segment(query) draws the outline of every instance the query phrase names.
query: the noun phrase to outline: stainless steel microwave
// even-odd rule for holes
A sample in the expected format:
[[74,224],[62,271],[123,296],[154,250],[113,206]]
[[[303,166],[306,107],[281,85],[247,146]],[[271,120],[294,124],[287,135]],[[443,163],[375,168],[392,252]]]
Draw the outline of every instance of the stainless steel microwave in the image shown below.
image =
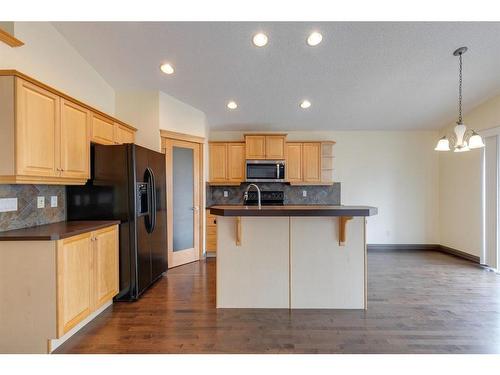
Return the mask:
[[246,160],[246,182],[285,182],[285,160]]

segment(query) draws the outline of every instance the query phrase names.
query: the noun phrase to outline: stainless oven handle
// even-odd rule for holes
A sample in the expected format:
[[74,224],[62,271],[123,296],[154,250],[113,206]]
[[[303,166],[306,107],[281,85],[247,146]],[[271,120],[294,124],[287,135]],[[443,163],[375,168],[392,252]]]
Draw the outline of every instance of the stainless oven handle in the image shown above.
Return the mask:
[[280,164],[277,163],[276,166],[277,175],[276,176],[277,179],[280,179]]

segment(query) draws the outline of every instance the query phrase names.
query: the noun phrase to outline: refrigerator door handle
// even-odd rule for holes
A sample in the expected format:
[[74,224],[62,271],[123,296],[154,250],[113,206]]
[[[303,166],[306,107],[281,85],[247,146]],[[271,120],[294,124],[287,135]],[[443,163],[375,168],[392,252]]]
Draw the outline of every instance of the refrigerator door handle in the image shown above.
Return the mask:
[[154,210],[153,193],[153,181],[152,172],[150,168],[147,168],[145,172],[145,179],[147,183],[148,188],[147,195],[148,214],[145,219],[145,223],[147,233],[152,233],[153,229],[154,220],[153,215]]
[[152,219],[151,232],[153,232],[155,228],[156,224],[157,206],[156,186],[155,177],[154,173],[152,169],[148,168],[150,172],[152,185],[151,187],[152,197],[152,210],[151,215],[152,213]]

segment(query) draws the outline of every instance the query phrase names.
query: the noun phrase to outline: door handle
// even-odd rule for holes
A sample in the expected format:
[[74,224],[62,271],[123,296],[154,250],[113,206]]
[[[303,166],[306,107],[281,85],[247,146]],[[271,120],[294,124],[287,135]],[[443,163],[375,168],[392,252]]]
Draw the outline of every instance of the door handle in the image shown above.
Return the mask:
[[190,209],[197,212],[198,210],[199,212],[199,207],[195,206]]

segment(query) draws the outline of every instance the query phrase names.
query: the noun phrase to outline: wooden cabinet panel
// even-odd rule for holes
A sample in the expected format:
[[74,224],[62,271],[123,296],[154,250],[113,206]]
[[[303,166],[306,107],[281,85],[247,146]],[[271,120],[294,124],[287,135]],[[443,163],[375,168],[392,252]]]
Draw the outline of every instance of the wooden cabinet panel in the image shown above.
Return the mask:
[[91,313],[115,296],[119,290],[119,249],[118,226],[114,225],[94,232],[89,232],[58,241],[57,246],[57,329],[58,337],[62,336]]
[[303,166],[303,170],[302,170],[304,182],[321,182],[321,144],[318,142],[308,142],[303,144],[302,148]]
[[208,209],[206,211],[206,246],[205,248],[208,253],[215,253],[217,249],[217,216],[211,215]]
[[209,146],[209,178],[211,182],[221,182],[226,181],[227,177],[227,147],[226,143],[211,143]]
[[9,70],[0,72],[0,155],[0,184],[51,184],[66,185],[85,184],[90,174],[90,141],[103,144],[127,143],[134,142],[135,129],[88,106],[19,72]]
[[302,181],[302,143],[287,143],[286,171],[287,177],[287,181],[292,182],[298,182]]
[[227,180],[235,182],[243,182],[245,179],[245,143],[227,143]]
[[59,172],[57,168],[59,164],[59,131],[60,123],[59,100],[58,96],[31,83],[18,78],[16,82],[16,93],[17,97],[16,110],[17,121],[16,126],[16,146],[17,174],[24,175],[51,177],[57,176]]
[[62,177],[89,179],[90,175],[90,112],[85,108],[61,98],[61,165],[60,170]]
[[246,159],[266,159],[266,137],[259,135],[256,136],[250,135],[245,136],[246,148]]
[[115,137],[114,141],[118,144],[133,143],[135,142],[135,132],[120,124],[116,123],[115,124]]
[[58,311],[58,337],[62,336],[83,319],[90,314],[91,306],[91,233],[85,233],[83,234],[59,241],[57,251],[57,281],[58,299],[57,303]]
[[275,159],[280,160],[285,158],[284,152],[285,146],[285,137],[281,135],[274,136],[266,136],[265,142],[266,152],[266,156],[265,154],[266,159]]
[[113,226],[94,232],[93,238],[94,242],[93,251],[94,282],[93,291],[93,309],[99,308],[102,304],[111,299],[119,292],[118,279],[118,232],[117,227]]
[[105,118],[94,113],[92,113],[92,133],[91,140],[96,143],[105,145],[114,144],[114,131],[115,127],[113,122]]

